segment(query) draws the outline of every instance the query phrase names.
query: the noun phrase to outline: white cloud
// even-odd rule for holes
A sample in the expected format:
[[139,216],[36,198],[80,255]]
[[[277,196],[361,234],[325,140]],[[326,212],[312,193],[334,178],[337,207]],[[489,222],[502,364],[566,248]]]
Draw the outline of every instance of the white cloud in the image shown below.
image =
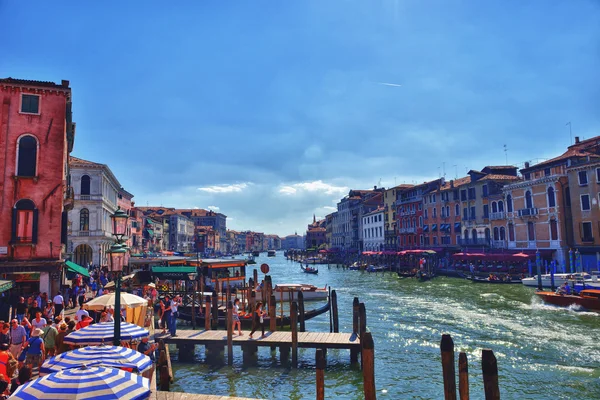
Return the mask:
[[226,193],[234,193],[241,192],[248,187],[248,183],[240,183],[242,184],[220,185],[216,185],[198,188],[197,190],[215,194]]
[[220,207],[216,206],[208,206],[207,208],[210,210],[215,211],[219,211],[220,209]]
[[322,208],[326,210],[337,211],[337,207],[327,206],[323,206]]
[[281,185],[279,188],[279,193],[285,195],[294,195],[300,192],[320,192],[327,195],[342,195],[348,192],[349,188],[345,186],[337,186],[325,183],[320,180],[315,181],[298,183],[289,185]]

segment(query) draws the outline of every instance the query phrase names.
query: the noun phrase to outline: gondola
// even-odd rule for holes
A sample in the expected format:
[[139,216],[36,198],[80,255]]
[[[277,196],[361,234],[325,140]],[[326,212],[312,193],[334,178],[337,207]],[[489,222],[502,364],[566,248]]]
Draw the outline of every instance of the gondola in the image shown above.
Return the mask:
[[522,284],[521,279],[517,279],[503,280],[501,279],[491,280],[488,278],[481,277],[475,276],[465,276],[465,279],[469,280],[475,283],[499,284]]
[[398,277],[403,278],[410,278],[415,277],[415,272],[411,271],[398,271],[397,273]]
[[[308,320],[324,313],[330,309],[330,305],[328,301],[325,305],[319,308],[308,311],[306,311],[304,319]],[[191,311],[189,307],[180,308],[178,314],[178,319],[190,322],[191,320]],[[251,313],[246,316],[240,316],[241,325],[243,329],[251,329],[252,325]],[[281,316],[277,315],[276,319],[278,327],[282,327],[290,326],[291,321],[289,315],[284,315],[282,324]],[[203,327],[205,324],[204,316],[197,311],[196,326]],[[224,328],[226,327],[226,316],[222,315],[219,315],[218,322],[218,326]],[[266,316],[264,319],[265,327],[269,327],[270,321],[270,317]]]
[[313,268],[309,267],[304,267],[302,264],[301,266],[301,270],[302,268],[303,272],[310,274],[318,274],[318,269]]

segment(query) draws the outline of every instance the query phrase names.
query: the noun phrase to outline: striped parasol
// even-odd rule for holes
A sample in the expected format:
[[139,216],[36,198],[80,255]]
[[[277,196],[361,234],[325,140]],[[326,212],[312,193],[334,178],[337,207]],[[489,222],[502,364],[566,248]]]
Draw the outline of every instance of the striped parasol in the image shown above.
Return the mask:
[[83,348],[72,350],[47,359],[40,368],[40,376],[61,371],[66,369],[75,368],[86,366],[90,367],[94,366],[98,367],[125,368],[142,373],[152,367],[152,360],[147,356],[135,350],[117,346],[89,346]]
[[60,399],[64,400],[75,399],[98,399],[102,400],[115,399],[148,399],[150,395],[150,383],[148,379],[119,369],[99,367],[69,369],[43,376],[24,384],[17,389],[11,398],[32,400],[37,399]]
[[[112,343],[114,336],[114,322],[107,322],[103,323],[97,323],[71,333],[64,338],[64,344],[83,345],[97,345],[105,343]],[[140,339],[149,335],[148,331],[134,324],[124,322],[120,322],[121,340],[131,340]]]

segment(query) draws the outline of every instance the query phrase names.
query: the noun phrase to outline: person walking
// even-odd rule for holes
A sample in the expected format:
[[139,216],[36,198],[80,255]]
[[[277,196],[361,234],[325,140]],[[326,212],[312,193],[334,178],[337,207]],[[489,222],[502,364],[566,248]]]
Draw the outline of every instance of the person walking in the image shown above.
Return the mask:
[[43,332],[41,329],[37,328],[33,330],[31,337],[28,340],[28,345],[26,351],[26,355],[25,364],[31,368],[33,368],[34,362],[39,369],[45,359],[45,351],[44,342],[40,336]]
[[10,338],[10,351],[12,355],[16,358],[24,347],[27,340],[27,334],[25,328],[21,325],[19,323],[16,318],[11,321]]
[[263,302],[259,302],[256,304],[256,308],[253,317],[253,324],[251,332],[249,336],[251,340],[254,333],[257,329],[259,327],[261,328],[262,334],[261,338],[265,338],[264,327],[264,317],[266,314],[263,310]]
[[58,334],[58,330],[53,326],[52,321],[49,320],[46,326],[43,330],[43,337],[44,345],[47,357],[56,355],[56,338]]
[[20,297],[19,302],[16,307],[16,318],[19,324],[21,321],[25,316],[27,309],[27,304],[25,303],[25,299],[24,297]]
[[171,309],[170,300],[168,295],[165,295],[164,299],[160,302],[161,311],[160,322],[161,320],[160,326],[162,329],[162,333],[166,335],[166,329],[170,320],[171,314]]
[[237,298],[235,298],[233,306],[232,319],[232,325],[233,323],[232,331],[235,332],[237,324],[238,330],[239,337],[243,335],[241,329],[241,322],[239,316],[239,306],[240,300]]
[[64,299],[60,292],[53,298],[54,307],[54,311],[55,315],[59,316],[62,314],[64,307]]
[[175,296],[171,302],[170,304],[171,310],[171,314],[169,326],[169,329],[171,336],[176,336],[177,321],[178,313],[178,308],[181,304],[181,300],[180,296]]

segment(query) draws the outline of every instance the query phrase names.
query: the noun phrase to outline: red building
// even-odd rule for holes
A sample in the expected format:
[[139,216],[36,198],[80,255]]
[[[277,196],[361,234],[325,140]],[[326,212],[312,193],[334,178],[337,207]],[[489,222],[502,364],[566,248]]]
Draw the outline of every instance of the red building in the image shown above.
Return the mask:
[[401,190],[396,202],[397,212],[396,210],[398,233],[398,244],[400,249],[411,249],[418,248],[424,245],[423,227],[424,223],[424,215],[423,211],[424,197],[438,188],[443,182],[442,178]]
[[26,293],[37,291],[47,292],[50,297],[59,290],[67,233],[67,209],[73,206],[73,192],[68,186],[68,154],[72,151],[76,125],[72,122],[71,105],[71,91],[68,80],[59,84],[8,78],[0,80],[0,97],[2,101],[0,112],[0,163],[4,168],[0,178],[0,278],[16,281],[17,290]]

